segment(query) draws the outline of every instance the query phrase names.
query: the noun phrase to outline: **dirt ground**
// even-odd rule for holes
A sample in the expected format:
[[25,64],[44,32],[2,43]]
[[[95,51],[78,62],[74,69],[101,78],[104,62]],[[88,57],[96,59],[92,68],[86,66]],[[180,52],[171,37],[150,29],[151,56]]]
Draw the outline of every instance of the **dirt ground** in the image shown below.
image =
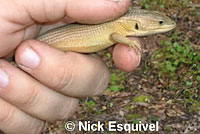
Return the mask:
[[[200,1],[198,0],[171,0],[167,1],[163,0],[141,0],[139,1],[134,1],[134,7],[145,8],[149,10],[157,10],[165,13],[177,22],[177,28],[169,33],[154,35],[146,37],[142,37],[143,42],[143,54],[141,64],[138,69],[130,73],[126,73],[121,71],[116,68],[112,60],[111,56],[106,50],[99,53],[98,54],[107,65],[112,73],[110,84],[102,96],[81,99],[80,106],[75,114],[69,120],[76,122],[80,120],[94,122],[101,121],[106,123],[111,120],[123,123],[134,123],[140,121],[144,123],[151,123],[159,121],[159,134],[200,134],[200,76],[199,66],[200,62]],[[65,121],[59,121],[53,124],[47,123],[46,128],[43,133],[44,134],[87,133],[85,132],[67,132],[64,127]],[[187,50],[191,53],[193,53],[193,60],[186,61],[187,57],[183,57],[180,49]],[[165,54],[172,56],[167,59],[161,54]],[[173,60],[173,55],[177,55],[176,62]],[[173,53],[174,48],[178,52]],[[95,132],[86,132],[90,134]],[[143,132],[147,134],[152,132]],[[180,51],[180,55],[176,54]],[[112,133],[107,131],[104,133]],[[195,65],[194,68],[190,66]],[[164,47],[163,44],[167,44]]]

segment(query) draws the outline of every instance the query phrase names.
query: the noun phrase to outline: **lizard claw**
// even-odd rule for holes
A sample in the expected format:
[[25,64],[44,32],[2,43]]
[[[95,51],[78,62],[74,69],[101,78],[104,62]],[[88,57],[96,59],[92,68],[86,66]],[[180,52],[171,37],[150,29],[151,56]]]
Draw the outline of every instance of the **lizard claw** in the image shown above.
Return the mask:
[[141,47],[133,46],[135,47],[132,47],[134,50],[137,56],[138,55],[142,52],[142,51]]
[[133,48],[137,55],[139,55],[142,51],[141,45],[138,43],[133,43],[135,44],[129,46],[132,48]]

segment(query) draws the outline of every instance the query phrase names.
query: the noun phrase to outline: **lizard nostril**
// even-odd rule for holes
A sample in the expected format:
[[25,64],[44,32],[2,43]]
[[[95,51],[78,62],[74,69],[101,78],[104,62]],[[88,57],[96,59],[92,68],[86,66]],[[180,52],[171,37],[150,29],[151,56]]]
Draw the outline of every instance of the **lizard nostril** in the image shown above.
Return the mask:
[[174,22],[170,23],[173,25],[176,25],[176,23]]

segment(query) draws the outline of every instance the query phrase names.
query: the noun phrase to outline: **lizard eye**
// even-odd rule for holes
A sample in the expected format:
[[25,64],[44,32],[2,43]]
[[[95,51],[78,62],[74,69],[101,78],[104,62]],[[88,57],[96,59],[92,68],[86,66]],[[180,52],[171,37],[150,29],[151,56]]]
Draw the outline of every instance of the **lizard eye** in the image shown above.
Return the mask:
[[139,28],[138,23],[135,24],[135,29],[138,30]]
[[161,25],[165,22],[161,20],[162,21],[159,21],[160,26]]

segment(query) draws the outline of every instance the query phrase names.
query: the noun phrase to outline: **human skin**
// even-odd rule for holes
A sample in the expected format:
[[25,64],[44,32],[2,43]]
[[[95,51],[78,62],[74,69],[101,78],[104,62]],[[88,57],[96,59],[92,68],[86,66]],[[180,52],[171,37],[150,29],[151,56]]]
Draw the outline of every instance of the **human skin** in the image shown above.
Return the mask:
[[[63,52],[49,46],[47,44],[41,43],[33,39],[40,31],[41,27],[45,25],[53,27],[65,23],[75,22],[96,24],[111,20],[120,16],[126,12],[129,5],[129,0],[118,1],[108,0],[80,0],[36,0],[32,1],[24,0],[8,0],[4,1],[0,1],[0,58],[0,130],[10,134],[36,134],[42,132],[44,125],[44,121],[53,122],[57,120],[64,120],[70,117],[76,109],[78,105],[78,98],[92,96],[101,94],[108,84],[110,75],[108,69],[100,59],[94,56],[70,52]],[[140,55],[136,55],[133,49],[123,45],[117,44],[113,51],[113,59],[117,67],[125,71],[132,71],[139,65]],[[16,49],[15,56],[15,60],[19,67],[18,69],[8,62],[4,60],[4,57],[15,51]]]

